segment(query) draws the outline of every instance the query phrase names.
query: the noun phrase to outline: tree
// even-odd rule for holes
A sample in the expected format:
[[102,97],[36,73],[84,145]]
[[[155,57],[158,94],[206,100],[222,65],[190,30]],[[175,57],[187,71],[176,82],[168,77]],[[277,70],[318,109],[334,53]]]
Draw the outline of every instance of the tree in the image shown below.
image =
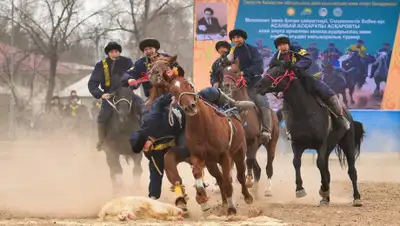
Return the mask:
[[[80,12],[86,11],[83,5],[83,0],[21,0],[15,3],[16,0],[9,0],[9,8],[5,6],[1,7],[2,11],[0,16],[12,21],[23,29],[27,33],[39,52],[48,59],[50,64],[47,90],[46,97],[46,109],[49,109],[51,100],[55,87],[57,65],[61,55],[74,43],[85,38],[78,34],[80,31],[84,30],[84,26],[88,25],[90,18],[101,13],[102,9],[96,10],[83,16],[78,14],[78,10]],[[16,15],[10,15],[10,12],[14,12]]]
[[[163,28],[169,28],[164,25],[168,21],[161,20],[164,18],[175,17],[184,22],[186,18],[182,18],[185,10],[193,9],[193,1],[181,1],[184,3],[174,2],[170,0],[162,0],[158,1],[150,0],[128,0],[128,4],[126,1],[114,1],[115,7],[120,7],[118,16],[115,17],[116,19],[118,29],[131,34],[129,43],[137,46],[139,41],[149,36],[150,34],[161,37],[167,36],[172,34],[176,31],[169,30],[165,33],[159,32],[153,32]],[[140,54],[139,50],[136,49],[135,53]],[[186,31],[188,35],[190,35],[189,31]]]

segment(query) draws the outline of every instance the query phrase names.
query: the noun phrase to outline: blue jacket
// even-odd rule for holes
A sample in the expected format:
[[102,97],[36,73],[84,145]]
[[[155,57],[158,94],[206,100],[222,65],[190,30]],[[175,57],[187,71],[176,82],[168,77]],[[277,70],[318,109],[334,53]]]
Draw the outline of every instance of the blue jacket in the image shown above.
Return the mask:
[[[239,59],[239,62],[240,68],[243,73],[247,83],[248,83],[250,87],[251,85],[256,83],[261,77],[264,71],[263,59],[261,55],[256,47],[246,43],[245,42],[242,46],[236,47],[233,49],[234,59]],[[232,51],[233,47],[231,50]]]
[[269,65],[273,64],[274,60],[285,61],[285,57],[287,57],[299,68],[303,69],[304,71],[308,69],[312,64],[312,58],[310,54],[304,49],[300,47],[296,46],[290,46],[289,50],[293,51],[284,56],[284,54],[281,54],[278,60],[278,55],[279,51],[276,52]]
[[[171,94],[166,94],[156,99],[149,110],[147,114],[143,116],[143,122],[140,130],[132,134],[130,141],[131,145],[133,151],[137,153],[141,151],[143,147],[149,136],[153,137],[157,139],[166,136],[173,136],[177,137],[183,130],[184,126],[183,124],[181,125],[177,117],[173,113],[174,121],[173,127],[169,125],[169,105],[171,101]],[[184,114],[181,110],[181,115],[184,117]],[[183,117],[181,122],[185,122]]]
[[[136,79],[136,80],[142,77],[142,73],[147,73],[150,68],[150,62],[148,62],[148,58],[146,57],[142,57],[134,63],[133,67],[129,68],[126,72],[122,77],[121,81],[120,81],[122,85],[126,87],[129,86],[128,81],[130,79]],[[150,81],[142,83],[145,96],[148,97],[150,96],[150,90],[152,87],[152,85]],[[159,56],[170,57],[168,54],[160,53],[159,52]],[[179,65],[175,65],[173,66],[177,66]],[[135,87],[138,88],[139,86]]]
[[[103,60],[96,63],[95,67],[91,74],[88,84],[88,88],[90,92],[94,98],[99,99],[105,93],[111,93],[119,86],[121,77],[127,70],[133,66],[133,61],[129,58],[121,56],[116,61],[112,61],[109,57],[105,58],[105,62],[108,68],[109,78],[106,78],[104,67]],[[98,87],[101,86],[101,89]]]

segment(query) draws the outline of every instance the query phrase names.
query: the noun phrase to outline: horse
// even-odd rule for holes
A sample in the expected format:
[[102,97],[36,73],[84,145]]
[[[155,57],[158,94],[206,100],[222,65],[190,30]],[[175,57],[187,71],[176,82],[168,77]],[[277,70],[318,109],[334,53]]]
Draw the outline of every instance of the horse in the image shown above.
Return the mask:
[[245,168],[245,159],[247,148],[244,129],[240,121],[236,118],[225,115],[214,108],[209,104],[203,100],[198,98],[198,94],[194,91],[194,87],[183,77],[175,76],[170,76],[163,74],[164,80],[170,84],[170,89],[178,104],[184,111],[186,124],[185,135],[187,144],[190,154],[190,159],[193,166],[192,173],[196,181],[196,201],[201,207],[203,211],[209,210],[208,199],[202,179],[202,174],[203,170],[206,166],[215,167],[217,163],[221,165],[222,171],[222,176],[219,170],[214,172],[214,176],[220,188],[223,202],[228,202],[228,215],[236,214],[237,210],[232,196],[233,192],[231,173],[233,163],[235,163],[237,171],[237,178],[242,188],[242,193],[247,204],[253,203],[253,197],[250,193],[246,185]]
[[[264,196],[272,196],[273,161],[275,157],[276,148],[279,136],[279,129],[278,120],[276,114],[272,112],[272,130],[271,132],[272,136],[271,140],[264,142],[260,139],[261,127],[261,119],[257,108],[253,108],[240,113],[245,132],[247,147],[246,163],[247,167],[247,176],[246,183],[249,188],[253,187],[253,172],[255,181],[256,188],[258,188],[259,181],[261,176],[261,169],[256,158],[257,152],[262,144],[266,149],[268,154],[268,158],[266,167],[266,171],[268,179],[268,186]],[[221,73],[223,77],[221,82],[222,86],[222,91],[228,94],[232,98],[238,101],[251,101],[248,95],[246,82],[243,76],[240,74],[239,61],[237,60],[232,61],[226,60],[222,65],[223,69]]]
[[347,88],[349,90],[350,102],[353,106],[355,103],[353,96],[355,88],[355,83],[353,77],[348,75],[348,72],[341,68],[334,67],[333,65],[329,64],[328,65],[324,65],[322,71],[321,70],[322,76],[322,81],[324,81],[337,95],[341,94],[343,99],[343,101],[346,105],[347,107],[348,103],[346,92]]
[[362,88],[362,87],[366,82],[366,77],[367,73],[365,63],[364,61],[357,52],[351,52],[347,55],[347,59],[346,59],[341,62],[341,66],[354,81],[358,88]]
[[389,68],[388,61],[388,56],[386,52],[380,52],[376,60],[373,64],[372,67],[374,67],[374,73],[370,75],[370,79],[371,78],[373,77],[376,85],[376,87],[374,91],[374,95],[378,96],[380,92],[380,84],[381,82],[385,82],[386,84],[388,73]]
[[[346,131],[337,127],[335,120],[332,120],[332,116],[335,117],[319,100],[306,91],[303,87],[301,82],[293,71],[284,69],[283,66],[271,68],[267,71],[264,78],[256,85],[257,90],[262,93],[273,92],[284,92],[284,102],[290,109],[291,120],[288,126],[291,132],[291,142],[292,150],[294,154],[293,163],[296,175],[296,197],[299,198],[306,196],[301,173],[301,158],[305,149],[315,149],[317,152],[317,166],[321,175],[321,185],[319,193],[322,198],[319,205],[328,205],[330,201],[330,174],[328,165],[330,153],[335,149],[338,155],[340,165],[344,167],[347,158],[348,173],[353,187],[353,206],[362,206],[360,195],[357,183],[357,171],[355,166],[355,162],[360,153],[360,148],[365,132],[362,123],[354,120],[349,112],[345,110],[345,115],[351,123],[350,129]],[[312,77],[302,78],[303,79],[313,79]]]
[[112,98],[106,102],[114,109],[110,120],[107,126],[107,133],[104,141],[103,150],[105,151],[106,159],[110,172],[110,178],[112,183],[113,191],[115,196],[123,194],[124,188],[122,177],[123,170],[120,161],[120,156],[123,155],[129,164],[129,158],[132,158],[134,163],[133,174],[136,183],[140,183],[140,177],[143,171],[141,164],[143,153],[137,154],[132,152],[129,142],[129,138],[133,132],[139,129],[140,120],[136,113],[141,109],[136,109],[136,105],[132,102],[133,92],[131,88],[127,87],[123,87],[119,85],[112,94]]
[[[165,171],[167,178],[171,184],[171,190],[176,194],[175,205],[185,211],[185,215],[187,215],[187,203],[188,197],[185,191],[185,187],[183,184],[182,178],[180,176],[177,167],[179,163],[185,162],[192,165],[190,158],[189,153],[184,153],[184,151],[177,147],[173,147],[165,154],[164,158],[165,166],[164,164]],[[153,83],[152,94],[146,104],[150,107],[156,98],[170,91],[170,85],[165,81],[163,77],[166,73],[166,71],[170,69],[170,65],[174,65],[177,60],[177,55],[170,57],[161,57],[152,63],[149,72],[149,80]],[[219,169],[217,164],[209,164],[207,168],[209,172],[212,176],[217,177],[220,173]],[[173,71],[174,75],[178,77],[177,71]],[[206,184],[204,177],[204,171],[203,174],[203,184]],[[228,201],[224,200],[223,204],[226,204]],[[221,194],[222,198],[223,196],[222,192]]]

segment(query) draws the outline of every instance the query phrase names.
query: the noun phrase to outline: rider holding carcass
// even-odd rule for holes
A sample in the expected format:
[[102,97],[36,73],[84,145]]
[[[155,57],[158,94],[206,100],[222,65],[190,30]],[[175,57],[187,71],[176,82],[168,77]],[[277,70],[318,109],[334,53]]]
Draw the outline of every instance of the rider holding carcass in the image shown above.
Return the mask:
[[[270,68],[283,66],[286,69],[290,69],[296,71],[298,76],[302,80],[306,90],[316,94],[328,107],[337,117],[337,121],[339,122],[340,126],[347,130],[350,128],[350,123],[344,116],[343,108],[341,103],[335,92],[325,83],[321,80],[315,79],[311,76],[307,75],[305,72],[310,66],[312,62],[311,56],[306,50],[301,48],[297,46],[295,47],[291,45],[288,36],[284,35],[278,35],[274,41],[275,46],[278,50],[278,51],[273,58],[270,63]],[[284,103],[283,113],[286,123],[290,125],[290,110],[286,108]]]
[[[97,149],[102,151],[102,146],[107,133],[107,125],[111,118],[114,110],[112,104],[112,94],[119,86],[121,77],[127,70],[133,66],[133,63],[131,59],[120,55],[122,51],[122,46],[115,42],[109,42],[104,50],[108,57],[98,62],[97,62],[91,75],[88,84],[88,88],[93,97],[97,99],[102,99],[101,109],[97,118],[98,126],[98,140]],[[142,109],[142,101],[140,97],[134,94],[133,95],[133,103],[136,105],[137,109]],[[98,87],[101,86],[101,89]]]

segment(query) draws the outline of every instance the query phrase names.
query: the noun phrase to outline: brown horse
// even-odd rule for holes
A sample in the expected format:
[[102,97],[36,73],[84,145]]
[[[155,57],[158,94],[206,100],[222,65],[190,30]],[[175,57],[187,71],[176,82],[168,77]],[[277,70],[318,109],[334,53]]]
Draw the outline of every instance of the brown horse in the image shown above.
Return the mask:
[[182,77],[163,75],[165,81],[169,82],[171,92],[178,104],[184,110],[186,125],[185,134],[187,146],[189,150],[191,162],[193,166],[192,172],[196,182],[195,186],[197,191],[196,201],[201,205],[203,211],[209,210],[208,199],[202,179],[202,173],[204,168],[210,166],[216,166],[216,162],[220,164],[222,169],[222,173],[218,170],[216,179],[221,191],[221,194],[224,201],[224,195],[228,203],[228,215],[236,214],[236,206],[232,197],[233,191],[231,176],[231,170],[234,162],[237,169],[237,178],[241,185],[244,198],[246,203],[251,204],[254,200],[246,185],[245,168],[245,158],[247,150],[245,134],[242,124],[237,118],[226,116],[218,112],[204,101],[200,99],[191,84]]
[[[248,173],[246,183],[249,188],[253,187],[253,171],[255,178],[255,189],[258,189],[259,182],[261,175],[261,169],[257,161],[256,156],[257,152],[262,144],[266,149],[268,154],[268,158],[266,167],[266,171],[268,179],[268,185],[265,191],[265,196],[272,196],[273,161],[274,160],[276,148],[279,136],[279,124],[278,119],[275,113],[272,113],[272,136],[269,141],[263,142],[260,137],[261,131],[261,123],[259,113],[257,107],[240,113],[244,127],[247,145],[247,157],[246,161]],[[251,101],[248,95],[246,82],[243,76],[241,75],[238,60],[232,61],[226,60],[221,67],[223,67],[221,75],[223,75],[222,81],[222,90],[234,99],[238,101]]]
[[[164,166],[166,175],[168,179],[172,185],[171,189],[176,195],[175,205],[184,210],[185,212],[187,209],[186,202],[188,198],[187,194],[186,194],[182,179],[179,174],[177,167],[179,163],[185,162],[191,165],[190,157],[189,153],[185,153],[181,148],[173,147],[165,154],[164,159],[165,164]],[[153,86],[150,97],[146,103],[146,107],[149,108],[156,98],[160,97],[160,96],[169,92],[170,86],[164,79],[162,75],[166,75],[172,65],[176,64],[177,56],[171,57],[161,57],[152,63],[149,72],[149,80],[152,82]],[[221,175],[219,170],[217,164],[210,164],[207,168],[209,172],[212,176],[216,178]],[[171,76],[180,76],[176,70],[172,70]],[[226,197],[223,202],[225,205],[227,202]],[[204,171],[203,174],[203,183],[206,184],[204,180]],[[223,194],[220,195],[224,198]],[[222,181],[222,175],[221,178]]]

